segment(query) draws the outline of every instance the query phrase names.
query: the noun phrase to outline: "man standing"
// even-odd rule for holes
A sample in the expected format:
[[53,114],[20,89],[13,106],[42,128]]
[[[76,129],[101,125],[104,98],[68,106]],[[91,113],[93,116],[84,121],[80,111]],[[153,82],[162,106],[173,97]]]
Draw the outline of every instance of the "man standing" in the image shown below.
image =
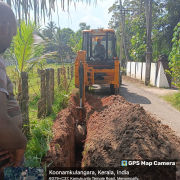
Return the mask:
[[101,39],[97,39],[97,43],[94,49],[93,53],[95,53],[94,58],[98,58],[102,60],[104,59],[105,55],[105,49],[104,45],[101,44]]
[[[27,139],[21,131],[22,125],[22,115],[18,104],[13,93],[13,84],[7,75],[6,70],[3,60],[0,55],[0,179],[4,178],[3,177],[3,171],[4,167],[11,167],[9,166],[17,167],[22,165],[24,160],[24,155],[27,144]],[[0,1],[0,54],[4,53],[11,43],[13,38],[16,34],[17,28],[16,19],[14,14],[10,7],[4,2]]]

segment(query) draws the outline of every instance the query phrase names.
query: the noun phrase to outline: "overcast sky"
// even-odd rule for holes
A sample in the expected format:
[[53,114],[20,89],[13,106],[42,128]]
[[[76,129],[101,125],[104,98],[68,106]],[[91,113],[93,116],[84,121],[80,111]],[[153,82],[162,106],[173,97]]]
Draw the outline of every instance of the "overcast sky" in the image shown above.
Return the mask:
[[[95,0],[90,0],[92,1],[90,6],[82,3],[83,2],[76,3],[76,10],[73,3],[70,4],[70,11],[69,9],[70,14],[67,13],[67,5],[65,5],[65,12],[62,12],[61,7],[61,2],[62,1],[58,0],[59,13],[59,25],[58,25],[58,21],[57,10],[54,14],[53,12],[52,21],[54,21],[55,22],[57,26],[59,26],[62,28],[68,28],[68,27],[75,31],[77,31],[79,28],[79,23],[82,22],[86,22],[86,24],[91,26],[91,29],[95,29],[99,27],[108,28],[108,22],[110,21],[112,14],[108,14],[108,10],[113,4],[113,3],[117,1],[118,0],[97,0],[97,5],[93,4]],[[46,19],[46,25],[48,21],[48,19]],[[44,21],[43,23],[43,27],[44,25]]]

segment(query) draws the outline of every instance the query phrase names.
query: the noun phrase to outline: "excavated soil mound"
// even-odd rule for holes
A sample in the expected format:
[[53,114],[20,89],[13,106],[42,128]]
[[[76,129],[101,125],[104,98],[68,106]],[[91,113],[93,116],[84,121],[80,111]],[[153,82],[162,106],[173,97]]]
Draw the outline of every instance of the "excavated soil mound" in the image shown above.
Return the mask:
[[[76,109],[79,103],[78,94],[72,94],[70,98],[70,106],[59,113],[54,123],[53,130],[55,135],[50,145],[50,149],[43,161],[44,162],[52,167],[72,167],[77,166],[77,159],[81,161],[81,167],[120,167],[120,160],[125,159],[137,159],[142,160],[147,159],[151,160],[152,159],[180,159],[180,140],[173,133],[169,127],[161,124],[161,122],[156,120],[147,113],[145,111],[139,104],[134,105],[128,102],[122,96],[111,96],[102,98],[96,98],[89,94],[86,94],[86,100],[85,105],[87,112],[87,117],[86,121],[87,125],[87,136],[85,141],[82,161],[76,156],[75,151],[76,148],[74,139],[75,131],[75,122],[77,118]],[[147,176],[146,179],[150,179]]]
[[138,104],[135,105],[126,101],[123,97],[119,96],[110,96],[101,100],[96,107],[97,108],[92,114],[89,118],[87,122],[87,137],[85,143],[82,163],[82,167],[120,167],[120,160],[127,159],[137,159],[142,160],[147,159],[151,160],[158,159],[166,160],[171,159],[180,159],[180,139],[175,136],[171,129],[167,126],[163,125],[152,117]]

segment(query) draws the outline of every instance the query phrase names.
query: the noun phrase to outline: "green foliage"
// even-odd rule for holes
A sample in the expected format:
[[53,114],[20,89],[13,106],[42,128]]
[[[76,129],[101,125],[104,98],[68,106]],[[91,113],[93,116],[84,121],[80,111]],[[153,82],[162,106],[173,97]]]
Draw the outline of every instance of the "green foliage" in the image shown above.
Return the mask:
[[74,54],[75,53],[76,55],[77,51],[78,51],[82,49],[82,41],[83,43],[82,32],[84,30],[89,30],[90,28],[90,26],[85,23],[84,24],[83,22],[79,24],[80,28],[75,34],[71,34],[68,44],[71,48]]
[[145,33],[146,31],[144,26],[144,22],[142,18],[135,18],[132,22],[132,29],[135,35],[133,37],[132,35],[131,44],[132,44],[131,57],[135,60],[141,62],[145,61],[145,53],[144,53],[146,50],[146,35],[145,37],[146,33]]
[[[51,141],[53,137],[52,126],[53,126],[53,122],[59,112],[60,111],[68,106],[68,102],[69,96],[74,88],[75,86],[75,82],[74,77],[72,80],[68,80],[69,87],[68,91],[64,89],[63,83],[63,79],[62,77],[60,86],[57,86],[57,82],[55,78],[54,100],[55,100],[52,106],[52,114],[44,118],[38,119],[37,118],[38,101],[40,100],[40,83],[37,83],[41,80],[40,79],[37,73],[37,67],[33,67],[33,75],[29,80],[28,82],[29,86],[29,104],[28,102],[29,109],[30,133],[30,139],[28,143],[25,155],[26,160],[25,165],[25,166],[32,167],[40,167],[41,165],[41,160],[46,154],[50,147],[49,146]],[[51,64],[46,64],[44,68],[53,68],[57,73],[57,68],[61,68],[61,65]],[[12,69],[13,71],[14,67],[7,67],[7,73],[11,80],[13,78]]]
[[55,89],[55,102],[53,103],[52,110],[52,114],[49,116],[43,119],[37,119],[35,114],[31,112],[36,111],[37,107],[33,105],[37,104],[36,105],[38,104],[38,97],[34,97],[30,103],[29,102],[30,114],[30,120],[31,134],[31,138],[28,142],[28,143],[25,155],[26,159],[26,163],[25,166],[34,167],[40,167],[41,165],[41,160],[47,153],[47,152],[50,148],[50,143],[53,137],[52,127],[53,125],[53,121],[56,117],[59,112],[60,111],[68,106],[68,96],[74,88],[74,78],[71,82],[69,94],[65,96],[65,92],[62,90],[62,86],[59,86],[61,87]]
[[43,31],[43,35],[46,37],[47,41],[45,48],[46,52],[50,52],[57,51],[58,53],[58,58],[60,61],[67,57],[72,55],[72,50],[68,43],[73,36],[74,38],[74,34],[75,34],[73,30],[69,28],[65,28],[61,29],[62,28],[57,28],[55,23],[51,21],[50,21],[46,27]]
[[180,21],[174,29],[174,32],[172,41],[173,43],[172,50],[169,56],[169,61],[170,59],[169,65],[171,72],[169,72],[174,79],[175,83],[174,84],[180,88]]
[[34,34],[36,33],[37,35],[36,27],[34,23],[30,23],[26,24],[25,21],[21,21],[20,28],[17,29],[17,34],[13,39],[10,49],[11,54],[13,58],[17,63],[16,68],[18,71],[20,73],[24,71],[28,72],[28,71],[32,69],[33,66],[39,63],[41,63],[45,61],[45,58],[41,55],[43,55],[44,46],[40,43],[35,43]]
[[[172,44],[173,30],[176,25],[179,21],[180,17],[180,5],[179,0],[155,0],[153,1],[152,16],[152,35],[151,40],[152,38],[153,61],[157,61],[159,55],[167,55],[171,52]],[[145,61],[145,52],[146,50],[145,45],[147,42],[146,26],[145,9],[145,2],[149,2],[142,0],[124,0],[123,4],[123,8],[129,9],[129,12],[125,16],[125,33],[127,50],[129,55],[130,55],[129,60],[133,61],[136,60]],[[120,10],[119,1],[117,1],[109,8],[109,12],[113,13],[112,17],[109,23],[109,27],[116,29],[118,49],[120,48],[121,40],[121,31],[122,33]],[[138,23],[137,18],[139,21]]]
[[55,31],[57,28],[55,22],[51,21],[47,24],[45,31],[44,29],[44,35],[50,39],[52,40],[52,38],[54,38]]
[[56,45],[56,50],[58,51],[59,57],[61,60],[67,57],[67,56],[72,54],[72,51],[68,44],[69,41],[71,36],[74,34],[74,30],[73,32],[70,28],[66,28],[62,29],[58,28],[57,31],[55,38],[56,37],[55,43],[56,41],[55,47]]
[[84,22],[82,22],[79,24],[80,28],[81,31],[86,30],[90,30],[90,25],[86,25],[86,23]]
[[80,35],[78,30],[74,35],[72,35],[69,42],[68,43],[68,44],[71,48],[74,53],[76,54],[77,52],[78,51],[82,49],[82,42],[83,40],[81,34]]
[[168,102],[174,107],[178,110],[180,111],[180,92],[176,93],[173,93],[162,96],[161,96],[164,100]]

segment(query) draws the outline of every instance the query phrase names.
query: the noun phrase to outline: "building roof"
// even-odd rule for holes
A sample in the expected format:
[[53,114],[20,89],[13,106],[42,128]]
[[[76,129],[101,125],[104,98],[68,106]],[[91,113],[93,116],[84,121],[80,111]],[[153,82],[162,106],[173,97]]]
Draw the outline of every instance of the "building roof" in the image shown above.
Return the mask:
[[100,33],[113,32],[115,33],[116,32],[112,29],[93,29],[91,30],[83,30],[82,33],[88,33],[86,32],[93,33]]

